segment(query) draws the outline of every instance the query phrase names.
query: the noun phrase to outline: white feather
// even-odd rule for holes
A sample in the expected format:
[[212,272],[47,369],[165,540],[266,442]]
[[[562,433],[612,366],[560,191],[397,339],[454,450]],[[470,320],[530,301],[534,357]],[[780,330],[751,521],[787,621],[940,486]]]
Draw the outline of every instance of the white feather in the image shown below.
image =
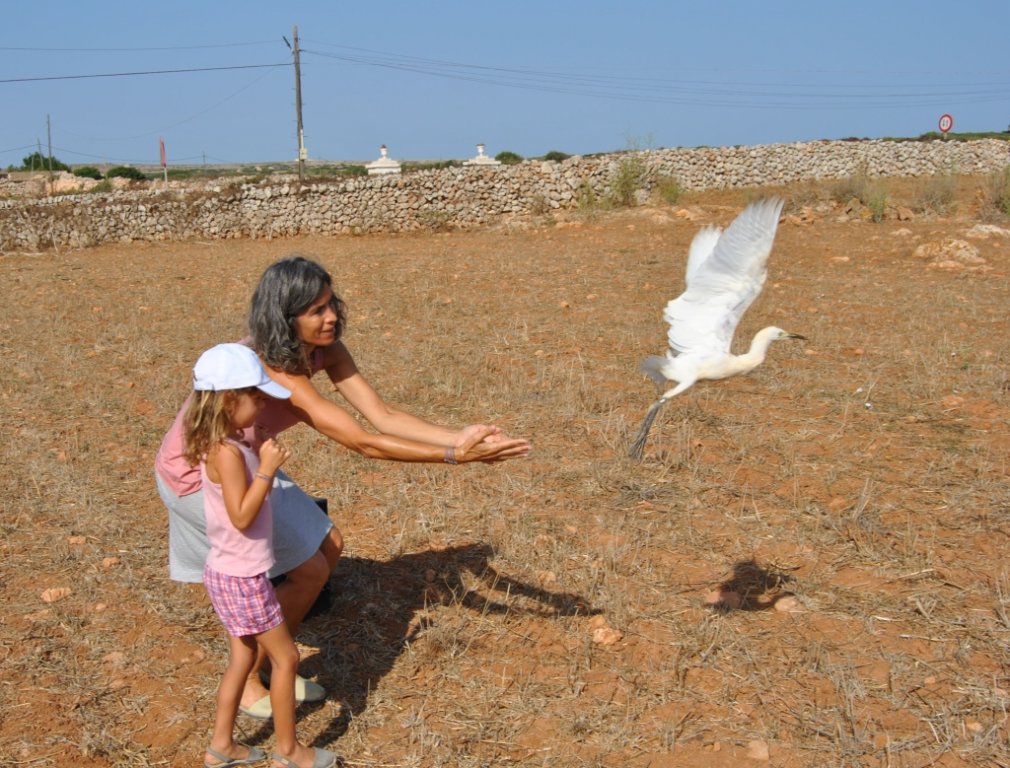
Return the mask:
[[782,200],[773,198],[749,205],[741,212],[725,231],[706,228],[697,234],[689,251],[685,292],[665,306],[664,319],[670,325],[668,340],[673,353],[706,356],[729,354],[734,332],[743,314],[761,291],[767,275],[767,261],[770,254],[783,204]]

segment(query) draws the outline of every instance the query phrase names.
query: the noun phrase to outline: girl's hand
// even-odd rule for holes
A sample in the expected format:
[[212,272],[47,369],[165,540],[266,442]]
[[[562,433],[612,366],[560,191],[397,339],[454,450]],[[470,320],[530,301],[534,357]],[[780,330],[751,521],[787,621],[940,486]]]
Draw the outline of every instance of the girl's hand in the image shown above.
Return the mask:
[[529,441],[519,438],[510,438],[502,434],[498,426],[472,425],[462,430],[455,446],[455,457],[459,463],[475,461],[493,462],[518,457],[525,457],[531,449]]
[[259,455],[261,464],[260,468],[262,472],[269,475],[273,475],[280,466],[282,466],[291,455],[291,450],[285,445],[281,443],[274,438],[268,438],[261,446],[259,450]]

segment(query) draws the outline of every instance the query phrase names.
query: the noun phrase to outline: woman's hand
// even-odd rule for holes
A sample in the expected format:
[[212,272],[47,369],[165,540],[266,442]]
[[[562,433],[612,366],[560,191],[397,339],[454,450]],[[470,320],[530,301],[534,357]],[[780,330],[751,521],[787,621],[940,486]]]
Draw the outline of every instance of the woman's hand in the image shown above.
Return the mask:
[[525,457],[531,449],[529,441],[519,438],[510,438],[502,434],[498,426],[472,425],[462,429],[455,446],[455,459],[460,463],[476,461],[493,462],[505,460],[510,458]]
[[466,444],[468,440],[478,433],[485,433],[486,430],[490,430],[482,440],[489,442],[497,442],[503,439],[507,439],[501,432],[500,428],[492,425],[474,424],[465,427],[459,431],[453,444],[455,447],[459,448]]
[[262,443],[259,451],[259,455],[261,464],[260,469],[263,473],[272,476],[277,470],[291,455],[291,449],[273,438],[269,438]]

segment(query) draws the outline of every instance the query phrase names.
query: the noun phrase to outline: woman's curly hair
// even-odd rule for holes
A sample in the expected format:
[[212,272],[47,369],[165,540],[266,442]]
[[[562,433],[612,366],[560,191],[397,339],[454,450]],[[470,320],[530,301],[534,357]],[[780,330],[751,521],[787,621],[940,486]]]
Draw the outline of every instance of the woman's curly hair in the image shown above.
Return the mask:
[[[252,297],[248,319],[248,326],[253,348],[261,357],[266,365],[289,373],[310,374],[310,363],[305,349],[297,333],[296,319],[308,309],[326,287],[332,288],[332,280],[328,272],[319,264],[301,256],[292,256],[276,262],[265,270]],[[332,301],[337,317],[336,338],[340,338],[346,323],[346,309],[343,301],[334,293]]]

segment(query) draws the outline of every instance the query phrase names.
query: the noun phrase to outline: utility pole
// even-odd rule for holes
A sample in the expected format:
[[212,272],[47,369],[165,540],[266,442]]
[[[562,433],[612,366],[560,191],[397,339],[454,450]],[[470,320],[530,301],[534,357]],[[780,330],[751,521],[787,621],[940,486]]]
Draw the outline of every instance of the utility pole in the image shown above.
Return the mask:
[[53,183],[53,162],[51,138],[51,127],[49,114],[47,112],[47,132],[48,154],[49,175],[50,185]]
[[297,25],[293,25],[293,54],[295,81],[296,110],[298,148],[298,165],[299,179],[304,181],[305,169],[305,162],[307,153],[304,146],[304,141],[302,115],[301,82],[300,69],[300,57]]

